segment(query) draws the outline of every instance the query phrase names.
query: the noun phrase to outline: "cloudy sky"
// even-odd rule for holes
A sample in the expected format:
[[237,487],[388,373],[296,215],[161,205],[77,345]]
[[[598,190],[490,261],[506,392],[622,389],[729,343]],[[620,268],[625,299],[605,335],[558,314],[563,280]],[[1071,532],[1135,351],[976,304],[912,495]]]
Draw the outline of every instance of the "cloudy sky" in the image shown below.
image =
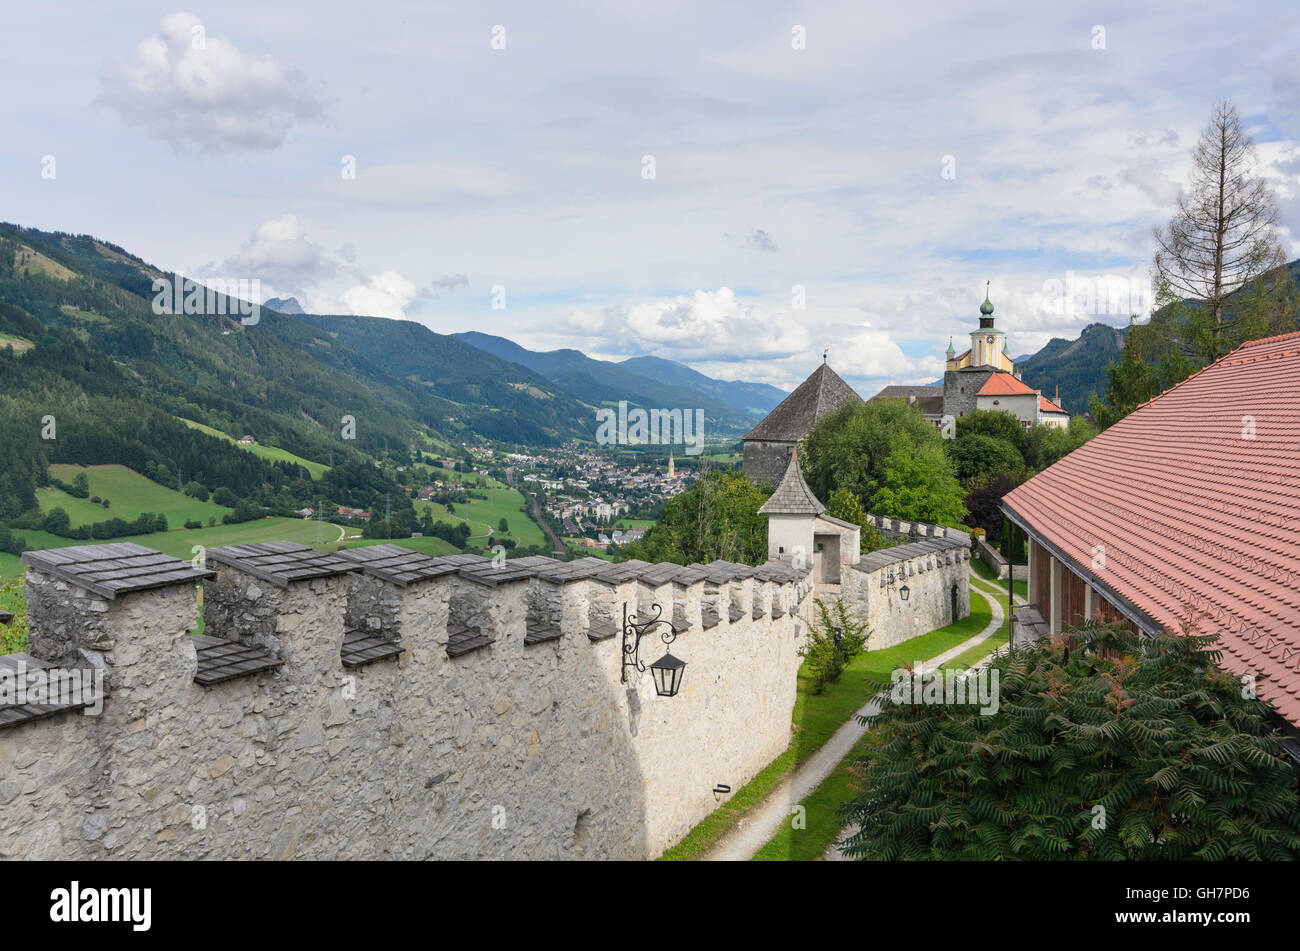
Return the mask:
[[1216,98],[1233,97],[1257,143],[1261,170],[1277,184],[1288,254],[1300,257],[1300,9],[1290,2],[1250,3],[1229,15],[1221,5],[1098,3],[946,3],[582,2],[222,3],[16,4],[6,12],[0,54],[5,136],[0,137],[0,218],[31,226],[100,236],[162,267],[200,276],[260,279],[264,297],[294,295],[314,311],[414,318],[441,332],[479,329],[543,350],[568,346],[611,359],[648,353],[679,360],[717,377],[797,384],[830,348],[830,363],[866,395],[882,384],[935,380],[950,334],[962,350],[987,282],[1015,356],[1099,320],[1118,325],[1147,308],[1151,226],[1167,220],[1196,139]]

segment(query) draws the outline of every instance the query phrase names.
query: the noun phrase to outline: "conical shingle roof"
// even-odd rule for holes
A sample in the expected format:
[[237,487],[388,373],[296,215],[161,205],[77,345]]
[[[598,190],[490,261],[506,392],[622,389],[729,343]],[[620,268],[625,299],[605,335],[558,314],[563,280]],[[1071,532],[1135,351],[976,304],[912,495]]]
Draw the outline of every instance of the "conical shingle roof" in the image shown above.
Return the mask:
[[785,473],[780,483],[772,495],[759,509],[759,514],[770,515],[819,515],[827,509],[816,497],[804,480],[797,458],[797,453],[792,453]]
[[796,441],[806,436],[818,418],[850,401],[861,402],[861,397],[826,364],[822,364],[743,438],[750,440]]

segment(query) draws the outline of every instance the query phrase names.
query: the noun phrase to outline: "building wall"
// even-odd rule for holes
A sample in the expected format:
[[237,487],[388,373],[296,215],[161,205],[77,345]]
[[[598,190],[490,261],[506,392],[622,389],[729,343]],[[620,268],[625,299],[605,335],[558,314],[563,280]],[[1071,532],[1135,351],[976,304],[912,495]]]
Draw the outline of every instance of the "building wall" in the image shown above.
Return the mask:
[[[890,647],[948,625],[970,613],[969,574],[970,547],[964,546],[927,554],[899,559],[877,567],[877,559],[868,557],[858,566],[844,568],[840,592],[858,616],[866,620],[871,628],[867,649],[876,650]],[[910,589],[908,602],[902,601],[899,591],[904,580]],[[953,616],[951,591],[957,586],[957,616]],[[892,570],[896,584],[881,586]]]
[[1022,423],[1033,424],[1038,421],[1038,414],[1039,396],[1035,393],[1029,394],[987,396],[977,397],[976,409],[1006,412],[1016,416]]
[[1051,555],[1045,548],[1031,537],[1026,540],[1030,550],[1029,563],[1028,600],[1038,605],[1041,612],[1045,618],[1048,616],[1050,592],[1050,569]]
[[949,370],[944,373],[944,414],[957,418],[977,408],[977,394],[979,390],[995,372],[992,368]]
[[[719,782],[738,789],[789,745],[807,580],[649,585],[633,580],[613,585],[592,580],[546,585],[535,579],[482,586],[455,575],[383,590],[350,574],[274,588],[224,565],[204,589],[215,610],[205,633],[245,641],[260,637],[285,663],[280,669],[204,687],[192,682],[198,664],[191,635],[198,612],[196,588],[183,584],[102,601],[33,570],[28,573],[28,600],[34,653],[44,645],[107,670],[109,695],[100,716],[66,713],[0,730],[0,858],[647,859],[673,844],[723,800],[712,791]],[[656,697],[649,670],[621,684],[621,639],[590,640],[593,620],[621,622],[623,603],[634,611],[653,602],[690,624],[669,649],[687,663],[680,695]],[[348,617],[401,639],[403,656],[356,669],[341,666],[340,650]],[[454,659],[445,654],[448,623],[467,619],[486,625],[496,643]],[[559,618],[560,639],[524,646],[529,619]],[[641,642],[647,664],[665,651],[654,634]],[[774,602],[790,613],[773,620]],[[364,603],[348,607],[354,588]]]
[[779,483],[788,466],[790,454],[796,443],[785,441],[755,441],[745,440],[743,446],[743,471],[746,476],[760,486],[771,488]]
[[795,559],[799,565],[811,564],[815,552],[813,516],[799,515],[768,515],[768,554],[769,560]]

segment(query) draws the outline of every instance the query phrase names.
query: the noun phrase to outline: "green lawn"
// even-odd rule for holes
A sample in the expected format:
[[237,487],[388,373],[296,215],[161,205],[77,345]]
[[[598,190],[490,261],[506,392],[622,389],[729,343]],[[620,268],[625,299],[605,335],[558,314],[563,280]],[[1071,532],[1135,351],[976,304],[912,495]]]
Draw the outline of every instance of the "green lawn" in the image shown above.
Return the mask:
[[800,670],[793,719],[795,734],[788,748],[717,810],[706,817],[679,843],[660,857],[665,860],[682,860],[698,858],[705,853],[742,818],[748,810],[762,800],[781,779],[812,755],[878,691],[880,685],[889,683],[893,669],[941,654],[982,630],[991,618],[991,608],[982,596],[972,593],[972,614],[954,623],[890,648],[865,653],[853,659],[837,683],[829,685],[824,695],[811,694],[811,677],[804,668]]
[[[1002,596],[1005,600],[1006,592],[1006,581],[997,579],[994,571],[986,565],[983,561],[976,557],[972,557],[969,562],[974,573],[980,578],[995,585],[1001,589]],[[1016,594],[1027,599],[1027,582],[1018,580],[1013,582],[1013,589]]]
[[[307,469],[313,480],[318,480],[328,470],[329,466],[303,458],[281,448],[256,444],[249,446],[239,446],[258,456],[272,462],[292,462]],[[238,445],[237,438],[216,429],[188,419],[176,417],[182,422],[207,434]]]
[[209,517],[215,516],[219,522],[222,516],[233,510],[210,502],[202,502],[159,484],[121,465],[100,465],[87,467],[65,464],[50,465],[51,475],[69,485],[78,473],[86,473],[89,482],[91,495],[109,499],[111,507],[107,508],[88,499],[78,499],[54,487],[38,489],[36,494],[42,513],[59,506],[67,512],[74,527],[105,521],[115,517],[131,521],[144,512],[163,514],[168,519],[169,527],[181,528],[186,520],[197,520],[206,524]]
[[[837,811],[855,792],[850,767],[865,753],[865,736],[854,748],[800,805],[804,807],[805,828],[797,829],[787,823],[753,858],[759,861],[811,861],[822,857],[839,834],[841,828]],[[988,638],[942,665],[943,669],[963,668],[983,658],[997,648],[1006,644],[1008,627],[1005,619],[998,630]],[[956,643],[978,633],[991,619],[991,609],[985,597],[973,590],[971,594],[972,615],[949,628],[965,630],[964,635],[957,638]],[[977,627],[966,623],[977,617],[982,621]],[[929,656],[934,656],[956,645],[951,644]]]
[[395,539],[357,539],[346,542],[342,547],[347,548],[362,547],[379,544],[393,544],[431,556],[454,554],[460,551],[444,539],[428,536],[430,537]]

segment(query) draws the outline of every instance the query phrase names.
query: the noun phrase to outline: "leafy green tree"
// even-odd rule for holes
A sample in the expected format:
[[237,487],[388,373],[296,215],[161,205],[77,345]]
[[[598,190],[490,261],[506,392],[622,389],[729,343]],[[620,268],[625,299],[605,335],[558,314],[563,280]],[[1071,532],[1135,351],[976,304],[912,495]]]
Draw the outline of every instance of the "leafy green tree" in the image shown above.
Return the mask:
[[846,488],[840,488],[832,492],[826,504],[829,515],[860,526],[860,553],[867,553],[887,546],[887,541],[877,530],[874,522],[868,515],[859,497]]
[[1300,859],[1300,805],[1294,768],[1285,756],[1266,703],[1245,697],[1240,679],[1217,668],[1216,636],[1202,636],[1191,622],[1180,633],[1149,638],[1121,627],[1090,623],[1083,628],[1021,648],[992,662],[999,676],[996,712],[984,716],[977,705],[906,703],[884,694],[881,714],[873,720],[864,757],[854,766],[858,792],[842,811],[843,824],[858,826],[845,845],[846,854],[859,859],[1191,860]]
[[844,488],[866,501],[872,499],[884,480],[887,459],[898,450],[930,445],[939,446],[944,440],[919,411],[900,400],[877,400],[856,404],[848,404],[820,419],[806,438],[800,450],[800,460],[808,485],[820,499],[827,500],[835,489]]
[[500,517],[498,525],[498,531],[504,534],[509,532],[508,522],[505,517]]
[[[957,476],[964,484],[972,479],[994,472],[1016,472],[1024,467],[1024,460],[1021,454],[1011,442],[976,432],[967,432],[948,442],[947,451],[955,467]],[[1009,414],[999,414],[1006,416],[1015,421]]]
[[1040,471],[1057,462],[1095,436],[1096,432],[1085,418],[1076,416],[1072,418],[1068,427],[1064,429],[1039,425],[1032,426],[1027,434],[1026,460],[1034,471]]
[[1016,449],[1018,453],[1023,453],[1026,445],[1026,436],[1025,427],[1017,417],[1012,414],[996,410],[977,410],[966,413],[955,421],[955,435],[958,439],[966,435],[977,434],[997,439],[1009,444]]
[[987,472],[968,483],[965,504],[968,511],[967,524],[973,527],[984,528],[989,543],[996,544],[1000,542],[1005,519],[1000,507],[1002,498],[1023,481],[1019,475],[1003,472]]
[[44,517],[43,530],[49,533],[63,537],[68,536],[71,526],[71,521],[67,512],[62,507],[54,507]]
[[72,486],[69,493],[75,497],[84,499],[89,497],[90,493],[90,488],[87,475],[83,472],[79,472],[73,479]]
[[1147,339],[1157,331],[1148,325],[1139,325],[1133,320],[1119,360],[1110,362],[1106,368],[1107,386],[1104,398],[1093,395],[1090,404],[1090,412],[1100,428],[1104,430],[1159,393],[1161,388],[1160,378],[1149,362],[1151,348]]
[[664,561],[686,564],[694,562],[705,563],[719,559],[753,565],[762,564],[767,558],[767,519],[757,512],[768,496],[741,473],[712,471],[704,472],[691,488],[665,503],[663,517],[639,541],[623,546],[621,556],[649,561]]
[[935,441],[927,441],[916,447],[903,441],[885,461],[883,478],[870,503],[871,512],[912,521],[921,521],[960,527],[966,515],[961,487],[953,473],[951,465],[942,447]]

